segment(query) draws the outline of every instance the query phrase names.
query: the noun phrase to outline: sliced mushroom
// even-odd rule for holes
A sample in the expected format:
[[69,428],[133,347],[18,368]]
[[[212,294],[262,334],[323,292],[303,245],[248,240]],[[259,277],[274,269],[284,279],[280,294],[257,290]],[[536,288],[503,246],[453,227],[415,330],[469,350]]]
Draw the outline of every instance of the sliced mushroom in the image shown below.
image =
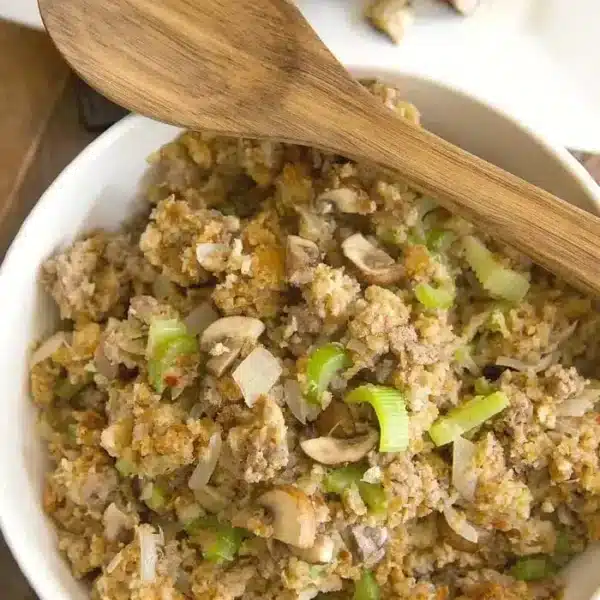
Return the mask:
[[325,564],[329,563],[333,560],[335,549],[335,542],[330,536],[319,536],[311,548],[296,548],[292,551],[297,557],[306,562],[311,563],[316,563]]
[[382,250],[376,247],[363,236],[358,233],[347,238],[341,245],[344,254],[358,269],[368,283],[380,285],[389,285],[397,282],[403,278],[404,274],[404,269],[403,265],[396,263],[392,257]]
[[468,16],[474,13],[480,3],[480,0],[444,0],[459,13],[464,16]]
[[360,188],[344,187],[328,190],[320,194],[317,198],[317,203],[328,203],[335,204],[337,208],[340,212],[351,214],[369,214],[374,212],[376,208],[375,202],[371,200],[366,191]]
[[227,351],[219,355],[211,357],[206,363],[206,368],[208,372],[218,377],[222,376],[233,363],[239,355],[245,342],[235,341],[232,340],[227,343]]
[[331,465],[336,465],[349,462],[350,463],[357,462],[366,456],[366,454],[374,448],[378,440],[378,433],[374,431],[370,431],[369,433],[349,439],[343,439],[326,436],[305,440],[300,444],[303,451],[312,459],[322,464]]
[[385,556],[385,547],[389,538],[388,530],[384,527],[373,527],[362,525],[355,525],[351,529],[358,553],[365,566],[369,568],[378,563]]
[[320,253],[316,244],[311,241],[295,235],[288,235],[286,243],[286,271],[289,282],[295,285],[299,285],[310,281],[310,268],[314,266],[318,263],[320,257]]
[[315,421],[315,425],[318,433],[322,436],[329,436],[337,438],[347,438],[355,435],[355,423],[348,405],[343,402],[334,399],[319,415]]
[[232,316],[218,319],[206,327],[200,338],[200,348],[207,353],[218,343],[222,343],[230,350],[217,356],[211,357],[207,362],[206,367],[208,371],[219,378],[238,356],[245,344],[249,343],[254,344],[265,330],[265,325],[258,319],[250,317]]
[[316,518],[314,509],[311,501],[305,493],[295,487],[287,485],[275,488],[263,494],[256,501],[271,512],[273,519],[273,536],[280,541],[298,548],[310,548],[315,544],[316,530]]

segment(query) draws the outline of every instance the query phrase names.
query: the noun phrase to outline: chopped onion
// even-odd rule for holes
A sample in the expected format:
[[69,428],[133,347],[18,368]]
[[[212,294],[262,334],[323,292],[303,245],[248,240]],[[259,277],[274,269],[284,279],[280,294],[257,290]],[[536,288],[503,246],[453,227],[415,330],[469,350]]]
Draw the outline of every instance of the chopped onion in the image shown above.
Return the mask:
[[600,389],[596,388],[588,388],[582,392],[579,396],[567,399],[558,406],[556,411],[558,416],[567,417],[582,417],[593,408],[600,398]]
[[33,353],[30,360],[30,368],[50,357],[60,348],[64,345],[70,346],[72,334],[63,331],[59,331],[52,335],[41,344]]
[[284,382],[284,398],[288,407],[296,419],[302,424],[306,424],[306,422],[315,420],[320,412],[320,407],[312,403],[309,403],[303,393],[300,385],[298,381],[294,379],[289,379]]
[[474,500],[478,477],[474,469],[473,461],[476,450],[476,445],[462,437],[458,437],[453,444],[452,471],[452,484],[461,496],[466,500],[470,502]]
[[117,507],[115,503],[111,503],[106,509],[103,515],[103,522],[105,530],[105,536],[110,541],[114,541],[118,536],[121,530],[131,528],[131,521],[129,517]]
[[220,317],[209,302],[205,302],[194,308],[187,316],[184,320],[184,324],[186,327],[189,334],[194,335],[200,335],[208,326]]
[[450,506],[444,509],[443,513],[447,523],[452,530],[458,535],[464,539],[474,544],[478,543],[479,537],[479,533],[466,519],[463,515]]
[[551,352],[555,351],[561,343],[567,340],[574,332],[578,325],[578,321],[575,321],[558,334],[552,340],[550,345],[546,351]]
[[121,551],[114,556],[109,563],[106,568],[106,572],[110,574],[111,573],[113,572],[116,567],[120,564],[123,558],[122,551]]
[[206,448],[200,457],[198,463],[189,479],[188,484],[191,490],[196,490],[202,488],[208,483],[213,472],[216,466],[221,452],[222,442],[220,432],[212,434]]
[[162,535],[154,533],[152,526],[148,525],[141,525],[138,529],[138,534],[140,550],[140,577],[141,581],[146,583],[154,581],[156,574],[156,566],[158,558],[158,548]]
[[524,372],[531,371],[535,373],[538,373],[545,370],[553,364],[559,357],[554,353],[551,353],[544,356],[535,364],[530,364],[519,360],[504,356],[499,356],[496,361],[496,365],[506,367],[517,371]]
[[263,347],[259,346],[254,349],[238,366],[232,374],[232,377],[239,387],[241,391],[247,406],[252,407],[261,396],[266,395],[275,384],[282,373],[282,369],[279,360]]

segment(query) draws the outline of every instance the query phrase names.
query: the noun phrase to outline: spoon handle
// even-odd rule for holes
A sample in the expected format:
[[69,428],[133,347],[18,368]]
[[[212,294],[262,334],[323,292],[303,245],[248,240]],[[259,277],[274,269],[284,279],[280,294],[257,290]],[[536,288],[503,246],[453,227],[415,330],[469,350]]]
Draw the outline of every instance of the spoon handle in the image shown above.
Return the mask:
[[[574,206],[539,188],[451,144],[422,128],[402,118],[390,118],[389,111],[373,106],[370,98],[364,98],[365,110],[357,111],[354,105],[347,115],[340,114],[335,124],[321,139],[328,138],[330,147],[348,154],[348,148],[354,148],[353,157],[369,160],[383,167],[392,169],[415,188],[440,201],[443,206],[518,249],[552,272],[559,275],[579,288],[596,294],[600,294],[600,218]],[[356,105],[356,96],[351,103]]]

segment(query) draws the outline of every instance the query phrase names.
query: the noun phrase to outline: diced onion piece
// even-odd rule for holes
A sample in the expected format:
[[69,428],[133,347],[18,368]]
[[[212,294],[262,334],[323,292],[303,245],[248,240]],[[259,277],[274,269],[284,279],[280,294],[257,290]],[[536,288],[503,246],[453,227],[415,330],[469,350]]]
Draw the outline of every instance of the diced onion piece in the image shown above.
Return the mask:
[[211,436],[207,446],[200,457],[197,464],[188,481],[188,486],[193,490],[197,490],[207,485],[217,464],[221,452],[222,442],[220,432],[214,432]]
[[314,404],[308,402],[306,398],[302,392],[301,387],[298,381],[294,379],[289,379],[284,382],[284,398],[288,407],[294,416],[300,423],[304,424],[308,421],[312,421],[316,419],[320,411],[320,407]]
[[467,370],[470,373],[474,375],[479,375],[480,371],[479,367],[472,357],[472,349],[470,345],[466,344],[459,347],[455,350],[454,354],[454,358],[460,368]]
[[466,236],[463,240],[463,244],[466,260],[484,289],[489,292],[492,296],[516,303],[521,301],[527,293],[529,288],[529,281],[524,275],[501,265],[480,240],[472,236]]
[[357,403],[368,402],[374,408],[380,428],[379,452],[397,452],[405,450],[408,446],[409,438],[409,422],[406,410],[404,396],[400,391],[394,388],[369,384],[365,384],[356,388],[343,398],[346,403]]
[[444,509],[443,513],[447,523],[452,530],[458,535],[469,542],[477,544],[479,537],[479,533],[466,519],[463,515],[450,506]]
[[210,271],[214,269],[214,263],[210,260],[221,257],[225,257],[230,250],[228,246],[224,244],[214,243],[201,243],[196,246],[196,257],[199,264],[204,268]]
[[369,570],[364,570],[361,577],[356,583],[353,596],[353,600],[379,600],[381,595],[379,587],[373,575]]
[[156,574],[156,566],[158,558],[158,548],[160,536],[154,533],[153,528],[149,525],[141,525],[138,529],[138,535],[140,550],[140,578],[142,582],[147,583],[154,581]]
[[530,364],[520,360],[505,356],[499,356],[496,360],[496,365],[506,367],[517,371],[524,372],[530,371],[537,373],[545,370],[555,362],[558,357],[554,352],[546,355],[535,364]]
[[206,302],[200,304],[191,311],[184,320],[184,324],[187,328],[187,332],[192,335],[199,335],[203,333],[205,329],[220,317],[210,303]]
[[279,360],[263,347],[259,346],[254,349],[238,366],[231,375],[239,387],[241,391],[247,406],[252,407],[261,395],[266,395],[275,384],[282,373],[282,369]]
[[71,334],[63,331],[59,331],[54,334],[44,341],[33,353],[30,359],[30,368],[50,357],[60,348],[64,345],[67,346],[71,344]]
[[306,396],[311,403],[320,405],[323,392],[326,390],[336,373],[343,369],[348,368],[352,364],[348,355],[344,348],[340,344],[334,343],[328,343],[313,350],[310,355],[308,361],[306,374],[307,380]]
[[454,291],[451,286],[443,286],[435,287],[427,283],[420,283],[415,286],[414,292],[417,299],[424,307],[430,310],[442,310],[450,308],[453,304],[454,300]]
[[550,557],[542,555],[519,558],[510,570],[510,574],[516,579],[524,581],[538,581],[550,577],[556,573],[556,569]]
[[474,500],[478,477],[474,468],[474,458],[476,450],[476,445],[468,440],[459,436],[454,441],[453,446],[452,469],[452,484],[461,496],[466,500],[470,502]]
[[569,398],[557,406],[556,412],[558,416],[565,417],[582,417],[593,408],[600,398],[600,389],[596,388],[588,388],[582,392],[579,396]]
[[150,358],[160,345],[161,348],[169,341],[185,336],[187,332],[185,324],[181,321],[177,319],[154,319],[151,323],[149,329],[147,350],[147,354]]
[[113,501],[106,509],[103,515],[103,520],[105,535],[109,541],[114,541],[123,529],[127,529],[131,527],[131,521],[130,517],[120,510]]
[[480,425],[492,417],[503,411],[509,404],[508,398],[501,392],[496,392],[488,396],[477,396],[461,405],[435,421],[429,430],[429,434],[436,446],[441,446],[453,441],[463,434]]

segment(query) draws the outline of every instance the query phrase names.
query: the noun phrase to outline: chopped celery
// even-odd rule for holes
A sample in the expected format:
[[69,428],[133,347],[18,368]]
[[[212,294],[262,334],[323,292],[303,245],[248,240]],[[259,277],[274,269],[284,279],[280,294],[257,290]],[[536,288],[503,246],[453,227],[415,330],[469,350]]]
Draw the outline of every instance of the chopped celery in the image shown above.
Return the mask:
[[568,555],[572,554],[571,542],[568,535],[564,531],[560,531],[557,533],[554,553],[560,555]]
[[494,389],[492,383],[484,377],[480,377],[475,380],[474,384],[475,394],[483,396],[493,393]]
[[442,252],[448,249],[457,238],[456,232],[435,228],[427,232],[426,240],[427,248],[433,252]]
[[358,483],[362,477],[365,469],[354,465],[348,465],[350,466],[343,467],[330,471],[324,480],[324,485],[326,492],[333,493],[341,495],[345,489],[349,488],[354,483]]
[[454,359],[462,369],[465,369],[471,373],[478,373],[479,368],[472,356],[472,346],[467,344],[457,348],[454,353]]
[[129,460],[125,458],[120,458],[115,462],[115,467],[120,474],[124,477],[129,477],[135,473],[135,467],[133,463]]
[[178,321],[174,320],[157,320],[151,323],[148,347],[152,351],[149,351],[148,372],[150,381],[157,392],[162,393],[166,386],[165,375],[175,366],[180,357],[192,354],[198,351],[198,343],[196,337],[186,333],[185,326]]
[[380,589],[373,575],[369,570],[364,570],[361,577],[356,583],[354,591],[353,600],[380,600]]
[[424,307],[430,310],[447,309],[451,307],[454,301],[454,289],[450,286],[443,286],[435,287],[427,283],[420,283],[415,286],[414,292],[417,299]]
[[387,510],[387,498],[383,486],[379,484],[373,484],[361,481],[358,481],[358,488],[362,499],[370,511],[374,514],[379,515],[384,514]]
[[385,512],[387,508],[387,499],[383,487],[378,484],[372,484],[361,481],[365,468],[351,465],[330,471],[324,480],[324,487],[326,492],[340,495],[354,484],[357,485],[360,495],[362,499],[370,511],[374,514],[381,514]]
[[549,556],[539,555],[520,558],[510,570],[510,574],[516,579],[524,581],[536,581],[550,577],[556,573],[556,568]]
[[65,379],[56,386],[54,390],[54,394],[59,398],[63,400],[70,400],[76,396],[87,384],[87,382],[80,382],[75,384],[71,382],[67,379]]
[[192,536],[198,536],[203,553],[204,558],[210,561],[219,563],[234,560],[239,550],[246,533],[244,529],[234,527],[227,523],[223,523],[217,520],[216,517],[200,517],[185,526],[185,531]]
[[480,240],[472,236],[466,236],[463,240],[463,245],[466,260],[484,289],[489,292],[491,296],[516,303],[521,301],[527,293],[529,288],[529,281],[524,275],[502,265],[495,259],[493,255]]
[[403,393],[394,388],[369,384],[365,384],[356,388],[346,395],[344,399],[345,403],[357,403],[368,402],[374,408],[380,428],[379,452],[398,452],[404,450],[408,447],[409,435],[409,422]]
[[344,348],[339,344],[335,343],[328,343],[313,350],[310,355],[308,360],[306,376],[307,376],[307,384],[306,395],[308,400],[314,404],[320,404],[322,395],[337,372],[352,365],[348,355]]
[[142,497],[146,505],[153,511],[159,511],[165,506],[166,502],[165,494],[162,488],[155,483],[151,483],[146,485],[142,493]]
[[466,432],[480,425],[506,408],[510,404],[505,394],[501,392],[496,392],[487,396],[477,396],[461,405],[435,421],[429,430],[429,434],[436,446],[441,446],[451,442]]
[[154,319],[151,323],[149,329],[147,351],[149,358],[154,354],[158,347],[163,345],[170,341],[187,335],[187,331],[184,323],[177,319]]

